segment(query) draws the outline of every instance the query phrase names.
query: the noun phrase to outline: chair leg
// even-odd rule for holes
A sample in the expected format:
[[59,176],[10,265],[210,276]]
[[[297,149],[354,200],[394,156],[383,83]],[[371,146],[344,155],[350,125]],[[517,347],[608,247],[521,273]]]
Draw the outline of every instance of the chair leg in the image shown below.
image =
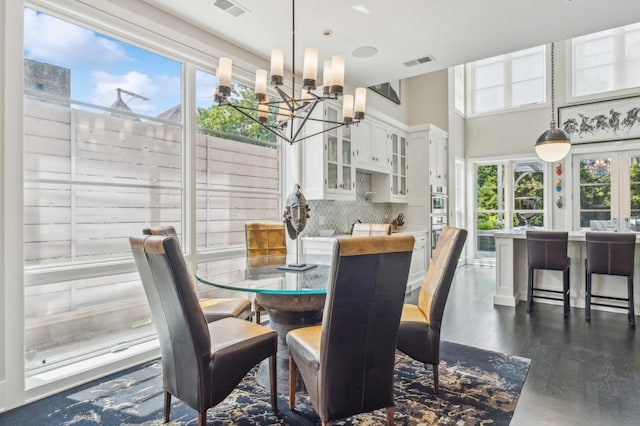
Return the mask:
[[632,328],[635,328],[635,319],[634,304],[633,281],[633,276],[628,276],[628,311],[629,323]]
[[435,363],[434,362],[433,367],[434,388],[435,393],[439,393],[439,383],[438,368],[438,364],[440,363]]
[[568,267],[563,273],[563,288],[564,310],[564,318],[568,317],[570,310],[570,270]]
[[256,324],[261,324],[260,311],[256,309],[255,312],[255,316]]
[[527,301],[527,313],[531,312],[532,307],[533,303],[533,289],[534,273],[534,269],[532,268],[528,268],[528,280]]
[[591,284],[592,274],[587,272],[586,273],[586,281],[585,304],[585,318],[588,323],[591,319],[591,292],[592,282]]
[[200,412],[198,418],[198,426],[206,426],[207,420],[207,410],[203,410],[205,411]]
[[171,395],[169,392],[165,391],[164,400],[164,423],[168,423],[170,420],[171,400]]
[[270,357],[269,363],[270,379],[271,406],[272,409],[275,410],[277,409],[277,364],[276,353]]
[[296,379],[297,367],[293,358],[290,355],[289,360],[289,406],[290,410],[294,410],[295,403],[296,385]]
[[394,424],[394,407],[392,406],[386,408],[387,419],[387,423],[389,426],[393,426]]

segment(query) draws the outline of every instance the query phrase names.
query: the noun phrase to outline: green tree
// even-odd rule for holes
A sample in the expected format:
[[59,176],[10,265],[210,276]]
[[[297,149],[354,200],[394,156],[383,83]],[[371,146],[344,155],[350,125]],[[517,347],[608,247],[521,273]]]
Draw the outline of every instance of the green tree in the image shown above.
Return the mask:
[[[223,106],[213,105],[207,108],[197,108],[197,121],[202,131],[210,130],[216,133],[220,132],[232,136],[241,136],[245,138],[255,139],[263,141],[276,142],[276,135],[265,129],[259,124],[245,116],[240,112],[228,106]],[[241,85],[233,84],[230,99],[234,104],[248,109],[257,110],[258,104],[255,98],[255,92],[251,89]],[[275,124],[274,114],[270,114],[267,124],[271,125]],[[255,115],[255,111],[247,111],[248,114]]]

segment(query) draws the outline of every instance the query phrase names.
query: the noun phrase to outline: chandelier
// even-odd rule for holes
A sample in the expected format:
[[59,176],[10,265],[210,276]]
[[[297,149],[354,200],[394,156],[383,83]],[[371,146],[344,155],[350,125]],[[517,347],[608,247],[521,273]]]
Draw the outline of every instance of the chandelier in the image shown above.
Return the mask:
[[[322,89],[317,88],[318,50],[314,48],[305,48],[301,97],[295,97],[296,80],[295,71],[295,0],[292,0],[292,55],[291,94],[286,93],[283,88],[284,78],[283,50],[277,47],[271,50],[271,75],[270,82],[279,96],[280,100],[272,101],[267,93],[267,71],[263,69],[256,70],[255,85],[255,93],[256,107],[234,103],[231,95],[232,69],[232,59],[224,57],[220,58],[217,71],[217,83],[215,99],[219,106],[232,108],[278,137],[292,144],[340,127],[359,123],[365,117],[366,88],[357,88],[354,95],[343,95],[345,64],[344,56],[335,55],[323,62]],[[336,100],[342,97],[342,121],[333,121],[314,117],[312,113],[319,104],[328,100]],[[324,123],[323,130],[312,134],[305,134],[302,129],[309,120]],[[275,120],[269,120],[270,113],[276,116]]]

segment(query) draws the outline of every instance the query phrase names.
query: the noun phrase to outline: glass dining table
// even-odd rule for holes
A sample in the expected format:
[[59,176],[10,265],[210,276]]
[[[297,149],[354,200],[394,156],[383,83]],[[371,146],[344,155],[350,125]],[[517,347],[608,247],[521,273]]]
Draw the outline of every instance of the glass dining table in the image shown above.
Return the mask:
[[[321,323],[330,269],[331,257],[320,255],[306,258],[307,265],[313,265],[305,269],[280,269],[284,266],[295,264],[294,259],[285,255],[276,256],[238,257],[208,262],[199,264],[195,276],[198,282],[219,288],[241,292],[255,293],[255,301],[264,307],[269,317],[269,326],[278,333],[278,351],[277,355],[278,383],[279,393],[288,388],[288,362],[289,358],[286,335],[289,330]],[[256,376],[257,383],[267,387],[269,382],[268,364],[263,361]],[[297,388],[302,389],[302,380],[298,377]]]

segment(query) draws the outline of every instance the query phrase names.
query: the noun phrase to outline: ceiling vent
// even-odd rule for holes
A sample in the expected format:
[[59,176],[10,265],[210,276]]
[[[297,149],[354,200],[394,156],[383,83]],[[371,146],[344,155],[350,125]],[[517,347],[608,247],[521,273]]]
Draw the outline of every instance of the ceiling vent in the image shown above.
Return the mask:
[[249,11],[237,3],[229,0],[215,0],[214,5],[219,8],[233,16],[237,17]]
[[433,56],[429,55],[430,56],[427,56],[408,61],[403,63],[406,67],[409,67],[422,64],[427,63],[434,61],[434,60]]

